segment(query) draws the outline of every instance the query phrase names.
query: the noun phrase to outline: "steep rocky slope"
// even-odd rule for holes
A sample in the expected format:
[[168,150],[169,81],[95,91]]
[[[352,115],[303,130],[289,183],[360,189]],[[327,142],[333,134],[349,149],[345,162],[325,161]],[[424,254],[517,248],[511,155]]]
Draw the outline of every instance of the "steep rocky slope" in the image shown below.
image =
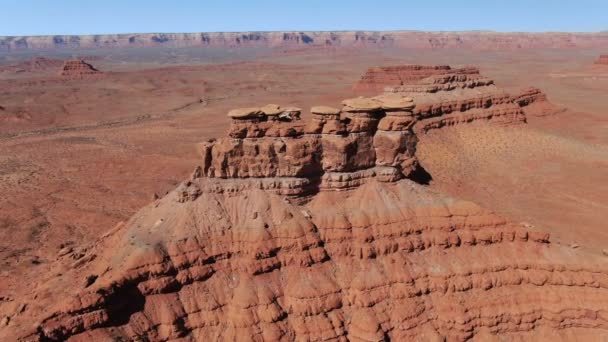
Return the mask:
[[70,36],[61,35],[45,36],[0,37],[0,50],[10,51],[15,50],[28,50],[72,48],[93,48],[171,46],[175,47],[198,46],[229,47],[291,47],[314,46],[387,46],[409,48],[461,48],[498,49],[596,47],[606,46],[608,39],[608,33],[509,33],[487,32],[432,32],[410,31],[342,31],[338,32],[227,32],[205,33],[160,33]]
[[[300,120],[301,109],[274,105],[230,111],[232,122],[226,137],[201,144],[202,165],[176,189],[146,207],[91,246],[81,249],[65,248],[58,257],[55,274],[44,277],[27,304],[29,317],[11,316],[10,330],[0,330],[0,337],[20,337],[27,340],[286,340],[382,341],[387,340],[464,340],[480,336],[527,332],[533,336],[544,329],[582,332],[603,338],[608,337],[608,268],[599,257],[575,255],[569,248],[551,243],[550,235],[527,224],[512,223],[474,204],[435,192],[423,185],[424,178],[416,160],[416,140],[428,125],[423,101],[395,93],[376,97],[344,100],[342,110],[324,106],[312,108],[310,121]],[[478,124],[521,124],[524,113],[511,116],[486,115]],[[492,105],[469,110],[492,112]],[[450,113],[430,111],[439,119]]]

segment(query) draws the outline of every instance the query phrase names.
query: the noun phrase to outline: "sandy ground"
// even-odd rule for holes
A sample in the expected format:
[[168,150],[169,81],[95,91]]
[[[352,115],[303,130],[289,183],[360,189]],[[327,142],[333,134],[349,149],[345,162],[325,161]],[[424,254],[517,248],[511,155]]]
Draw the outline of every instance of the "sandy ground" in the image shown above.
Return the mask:
[[[575,244],[596,254],[608,247],[608,98],[608,67],[591,66],[600,51],[549,50],[488,52],[481,51],[337,50],[308,52],[218,51],[204,54],[195,49],[168,50],[88,51],[96,56],[91,62],[107,74],[95,80],[63,80],[53,72],[0,74],[0,160],[0,294],[9,297],[26,281],[45,271],[62,246],[89,243],[152,200],[154,194],[163,194],[187,176],[200,163],[196,143],[208,138],[221,136],[228,124],[224,114],[231,108],[275,103],[308,108],[313,105],[338,105],[339,101],[352,95],[351,86],[369,66],[410,63],[464,65],[478,65],[483,75],[496,79],[496,84],[511,90],[537,86],[547,93],[551,102],[570,108],[565,112],[551,117],[532,117],[526,126],[500,128],[472,125],[441,130],[421,138],[418,157],[433,177],[432,187],[492,209],[515,221],[524,221],[551,231],[555,240],[564,244]],[[7,64],[25,56],[3,56],[2,63]]]

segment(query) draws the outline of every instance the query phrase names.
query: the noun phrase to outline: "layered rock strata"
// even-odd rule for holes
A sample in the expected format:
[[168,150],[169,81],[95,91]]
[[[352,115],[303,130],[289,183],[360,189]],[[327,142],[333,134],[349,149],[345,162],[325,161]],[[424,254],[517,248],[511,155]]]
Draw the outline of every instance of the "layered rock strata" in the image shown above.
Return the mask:
[[74,60],[67,60],[64,64],[61,72],[61,76],[68,78],[84,78],[101,75],[102,73],[91,65],[80,59]]
[[[275,105],[259,108],[244,108],[231,111],[229,115],[232,119],[227,138],[202,144],[203,159],[202,174],[211,178],[233,179],[256,178],[282,179],[281,183],[271,182],[283,194],[301,195],[321,188],[346,189],[360,184],[371,177],[393,181],[409,175],[416,169],[415,151],[416,137],[411,129],[414,119],[412,111],[414,107],[412,99],[397,95],[345,100],[342,110],[324,106],[312,107],[310,120],[307,124],[300,120],[300,108],[281,108]],[[270,114],[263,111],[270,106],[273,110]],[[265,188],[270,185],[259,185]]]
[[[346,99],[341,109],[324,106],[312,107],[310,121],[303,122],[300,109],[273,105],[229,111],[232,122],[226,137],[201,143],[202,163],[178,188],[147,206],[82,252],[77,261],[61,269],[62,275],[45,282],[28,305],[42,313],[33,331],[29,326],[13,326],[14,334],[24,340],[57,341],[123,340],[340,341],[440,340],[465,341],[481,334],[529,333],[533,340],[540,329],[585,331],[608,338],[608,268],[600,256],[578,255],[566,246],[552,244],[549,232],[508,221],[473,203],[448,197],[408,179],[415,165],[416,126],[429,118],[420,119],[423,113],[447,117],[418,104],[424,101],[397,94],[386,94],[374,97]],[[476,102],[464,102],[456,107],[484,113],[505,105],[519,106],[498,96],[488,108]],[[84,279],[79,286],[72,279]]]
[[370,68],[353,87],[354,91],[362,94],[382,92],[386,86],[413,86],[417,85],[423,89],[431,89],[436,86],[438,91],[442,84],[451,83],[456,81],[465,82],[474,82],[479,79],[482,83],[491,81],[484,79],[479,75],[479,70],[474,67],[467,67],[454,69],[447,65],[397,65],[395,66],[383,66]]
[[[527,88],[516,94],[510,94],[496,86],[493,80],[482,76],[476,67],[453,68],[446,66],[433,66],[405,65],[381,68],[370,68],[353,88],[359,92],[365,92],[375,89],[383,88],[386,93],[414,97],[416,101],[416,108],[413,114],[421,119],[433,118],[429,127],[434,127],[445,124],[474,121],[482,119],[495,119],[509,123],[521,121],[525,122],[525,114],[539,116],[552,114],[564,109],[550,103],[546,95],[540,89],[531,87]],[[400,80],[395,83],[394,79]]]

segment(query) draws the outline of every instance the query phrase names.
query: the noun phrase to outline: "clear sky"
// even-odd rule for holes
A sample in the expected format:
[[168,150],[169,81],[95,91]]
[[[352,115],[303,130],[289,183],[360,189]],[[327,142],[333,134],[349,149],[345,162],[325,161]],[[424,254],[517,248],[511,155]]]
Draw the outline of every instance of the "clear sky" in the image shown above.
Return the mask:
[[441,31],[476,30],[514,31],[595,31],[608,30],[608,0],[419,0],[415,1],[379,0],[352,0],[348,1],[312,0],[289,1],[285,0],[220,0],[214,1],[176,0],[0,0],[0,35],[35,35],[161,32],[265,31],[362,30],[418,30]]

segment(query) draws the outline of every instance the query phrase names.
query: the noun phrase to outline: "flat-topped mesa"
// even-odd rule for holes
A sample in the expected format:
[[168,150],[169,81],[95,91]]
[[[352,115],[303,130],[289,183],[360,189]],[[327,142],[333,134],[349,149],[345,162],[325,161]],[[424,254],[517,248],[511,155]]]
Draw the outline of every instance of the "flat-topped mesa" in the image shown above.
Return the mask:
[[69,78],[82,78],[102,75],[103,73],[95,68],[90,64],[80,59],[66,60],[61,71],[61,76]]
[[376,178],[382,181],[393,181],[410,175],[416,169],[415,147],[417,139],[412,131],[414,119],[412,112],[414,104],[411,98],[395,94],[366,98],[362,97],[344,100],[342,109],[325,106],[311,107],[311,119],[306,125],[301,121],[299,108],[283,108],[277,105],[269,105],[259,108],[243,108],[230,111],[228,115],[232,120],[227,137],[202,143],[203,167],[195,173],[195,179],[201,176],[217,179],[216,184],[229,179],[237,181],[236,186],[245,186],[239,179],[257,182],[255,186],[266,189],[274,189],[284,194],[299,195],[311,189],[343,189],[363,184],[367,179]]
[[601,65],[608,65],[608,55],[600,55],[598,59],[594,62],[594,64]]
[[382,91],[388,86],[397,86],[417,84],[423,80],[435,76],[447,75],[452,76],[460,76],[465,80],[474,79],[479,77],[479,70],[475,67],[467,67],[454,69],[447,65],[401,65],[397,66],[387,66],[370,68],[352,88],[356,93],[365,94],[376,93]]
[[[397,94],[416,98],[416,108],[413,113],[420,121],[415,129],[425,132],[429,129],[481,120],[490,121],[501,124],[508,124],[526,122],[526,115],[539,116],[553,114],[564,109],[550,103],[544,93],[536,88],[528,88],[517,94],[512,95],[497,87],[493,80],[480,75],[479,69],[472,67],[454,69],[444,66],[438,66],[434,68],[430,66],[420,69],[432,74],[424,78],[413,79],[400,85],[393,85],[389,81],[384,89],[386,94]],[[394,72],[394,76],[398,78],[401,69],[394,67],[384,69],[388,72]]]

